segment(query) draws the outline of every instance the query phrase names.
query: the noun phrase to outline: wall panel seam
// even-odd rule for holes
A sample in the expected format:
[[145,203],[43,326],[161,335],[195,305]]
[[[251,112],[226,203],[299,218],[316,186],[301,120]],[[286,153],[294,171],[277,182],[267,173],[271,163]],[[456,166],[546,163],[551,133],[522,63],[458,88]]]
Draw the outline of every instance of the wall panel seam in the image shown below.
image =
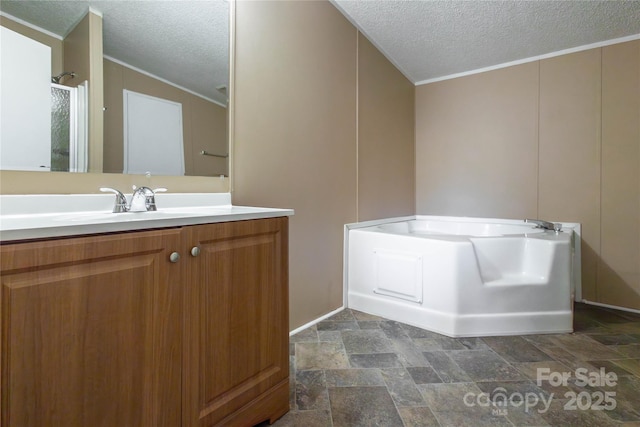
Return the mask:
[[538,78],[537,87],[537,128],[536,126],[537,132],[536,138],[537,146],[537,153],[536,180],[537,184],[536,189],[537,192],[536,197],[536,217],[540,219],[540,188],[541,184],[540,179],[540,121],[541,99],[541,62],[539,59],[537,70],[537,80]]
[[359,44],[360,32],[357,28],[355,30],[356,40],[355,71],[355,112],[355,159],[355,180],[356,178],[355,187],[356,187],[355,216],[357,223],[360,219],[360,179],[359,165],[360,167],[359,121],[360,116],[359,107],[360,103],[359,102],[359,63],[360,65]]
[[599,149],[599,160],[598,158],[599,167],[598,171],[599,177],[598,181],[599,183],[598,218],[599,227],[598,234],[598,247],[596,252],[599,261],[595,269],[595,299],[599,302],[601,301],[600,284],[600,267],[604,261],[602,259],[602,232],[603,226],[602,203],[603,197],[602,193],[603,189],[603,152],[602,154],[603,146],[603,94],[604,74],[603,61],[604,47],[598,48],[600,55],[600,97],[599,101],[600,105],[600,111],[599,118],[600,122],[598,139]]

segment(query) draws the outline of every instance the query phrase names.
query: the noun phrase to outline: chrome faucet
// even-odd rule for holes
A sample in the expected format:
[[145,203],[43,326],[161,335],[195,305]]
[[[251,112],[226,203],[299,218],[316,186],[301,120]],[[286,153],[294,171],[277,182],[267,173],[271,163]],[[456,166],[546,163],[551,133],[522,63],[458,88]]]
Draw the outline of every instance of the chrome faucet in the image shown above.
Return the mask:
[[561,231],[562,229],[562,224],[560,223],[552,223],[547,221],[534,219],[525,219],[524,222],[536,224],[535,228],[539,228],[547,230],[555,231],[556,233]]
[[149,187],[144,186],[137,188],[134,186],[133,188],[134,190],[131,201],[129,207],[129,211],[132,212],[157,211],[155,200],[155,193],[157,192],[166,191],[166,188],[158,188],[152,191]]
[[152,190],[145,186],[139,187],[133,186],[133,192],[130,203],[127,203],[127,200],[123,193],[116,189],[106,187],[100,188],[100,191],[105,192],[112,192],[116,194],[116,199],[113,211],[114,213],[131,212],[135,212],[156,211],[155,193],[168,191],[166,188],[159,188]]

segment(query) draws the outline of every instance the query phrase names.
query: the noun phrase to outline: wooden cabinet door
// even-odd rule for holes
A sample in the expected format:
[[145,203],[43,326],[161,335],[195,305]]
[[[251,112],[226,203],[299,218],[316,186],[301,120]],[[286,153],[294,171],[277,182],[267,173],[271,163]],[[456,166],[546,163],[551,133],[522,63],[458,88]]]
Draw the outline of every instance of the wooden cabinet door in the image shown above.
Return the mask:
[[92,426],[179,426],[181,417],[181,309],[181,262],[169,263],[169,254],[180,246],[181,229],[162,230],[2,245],[0,249],[2,304],[2,418],[4,426]]
[[185,263],[192,275],[185,290],[185,346],[183,400],[184,426],[250,426],[267,419],[275,420],[289,410],[288,361],[288,218],[269,219],[223,223],[190,227],[190,247],[199,247],[200,253],[197,257],[189,256],[189,263]]

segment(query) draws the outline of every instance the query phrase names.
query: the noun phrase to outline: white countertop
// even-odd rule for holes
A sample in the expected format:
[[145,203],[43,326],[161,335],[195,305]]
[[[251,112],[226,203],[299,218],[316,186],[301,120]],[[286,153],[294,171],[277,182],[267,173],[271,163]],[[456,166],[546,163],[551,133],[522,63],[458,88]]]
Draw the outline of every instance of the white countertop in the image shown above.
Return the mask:
[[156,195],[157,211],[145,212],[112,213],[114,196],[109,194],[65,195],[0,195],[0,242],[34,239],[162,228],[211,223],[267,218],[293,215],[294,211],[290,209],[240,206],[232,206],[230,193],[164,193]]

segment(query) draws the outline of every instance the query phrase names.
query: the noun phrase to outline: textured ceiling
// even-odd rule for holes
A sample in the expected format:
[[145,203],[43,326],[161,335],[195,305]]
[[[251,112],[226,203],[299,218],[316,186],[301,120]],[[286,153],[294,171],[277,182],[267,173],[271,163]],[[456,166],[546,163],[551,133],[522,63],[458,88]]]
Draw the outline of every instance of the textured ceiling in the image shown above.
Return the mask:
[[[640,34],[640,1],[580,1],[508,0],[504,1],[362,0],[331,0],[412,82],[417,83],[599,42]],[[0,10],[64,37],[87,12],[90,6],[104,15],[104,54],[160,77],[209,98],[225,103],[226,97],[214,88],[228,84],[228,2],[224,0],[82,1],[52,1],[0,0]]]
[[103,15],[103,44],[104,54],[226,105],[226,94],[221,93],[215,88],[222,85],[228,86],[229,30],[229,3],[223,0],[135,1],[51,1],[47,0],[31,1],[21,1],[1,0],[0,7],[2,12],[30,23],[62,37],[66,36],[84,16],[90,7]]
[[556,1],[452,1],[366,0],[331,0],[345,16],[361,30],[412,82],[417,83],[582,46],[632,35],[640,34],[640,1]]

